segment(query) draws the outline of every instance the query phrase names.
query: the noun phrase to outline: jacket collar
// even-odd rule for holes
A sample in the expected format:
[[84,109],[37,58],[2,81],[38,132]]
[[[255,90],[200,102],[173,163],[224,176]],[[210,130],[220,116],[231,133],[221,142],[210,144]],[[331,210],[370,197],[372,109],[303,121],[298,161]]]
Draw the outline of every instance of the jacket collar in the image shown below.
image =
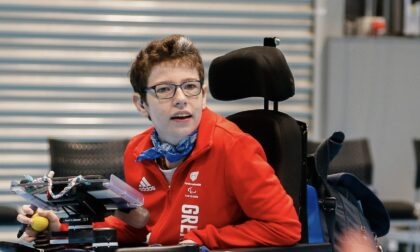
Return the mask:
[[[187,159],[188,160],[196,159],[195,158],[208,150],[212,146],[213,142],[213,137],[216,123],[218,115],[206,107],[202,112],[202,116],[198,128],[198,133],[197,137],[196,144],[191,154]],[[133,153],[133,158],[136,159],[141,152],[146,149],[153,147],[151,139],[151,135],[153,131],[153,126],[141,134],[143,139],[139,143],[135,149]]]

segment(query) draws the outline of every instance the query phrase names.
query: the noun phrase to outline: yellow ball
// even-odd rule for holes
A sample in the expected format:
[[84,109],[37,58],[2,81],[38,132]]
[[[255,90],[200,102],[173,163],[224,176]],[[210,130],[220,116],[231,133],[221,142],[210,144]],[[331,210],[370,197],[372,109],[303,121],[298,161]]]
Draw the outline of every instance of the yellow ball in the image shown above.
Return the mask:
[[44,217],[40,216],[37,213],[33,215],[32,219],[32,223],[31,225],[32,229],[38,232],[40,232],[44,230],[48,227],[49,223],[48,219]]

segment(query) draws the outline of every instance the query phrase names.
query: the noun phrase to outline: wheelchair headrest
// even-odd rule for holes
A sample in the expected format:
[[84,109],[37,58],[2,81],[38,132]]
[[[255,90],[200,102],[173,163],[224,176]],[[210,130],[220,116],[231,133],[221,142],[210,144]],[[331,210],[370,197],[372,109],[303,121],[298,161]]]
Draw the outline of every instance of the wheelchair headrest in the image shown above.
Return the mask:
[[222,56],[218,57],[212,61],[209,70],[209,86],[212,96],[216,99],[227,101],[250,97],[262,97],[272,101],[284,101],[295,94],[294,79],[289,67],[282,52],[278,49],[274,47],[264,46],[253,46],[232,51]]

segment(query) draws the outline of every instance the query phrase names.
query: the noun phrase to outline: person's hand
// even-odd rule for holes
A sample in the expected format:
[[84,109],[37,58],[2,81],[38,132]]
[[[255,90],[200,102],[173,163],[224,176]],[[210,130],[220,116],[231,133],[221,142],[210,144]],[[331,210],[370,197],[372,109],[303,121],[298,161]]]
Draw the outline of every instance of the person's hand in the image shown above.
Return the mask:
[[[17,216],[17,221],[28,226],[25,230],[24,234],[22,237],[22,239],[28,242],[32,242],[35,239],[38,232],[32,229],[30,225],[33,223],[32,218],[27,216],[27,215],[32,216],[35,212],[31,209],[30,205],[24,205],[19,209],[19,213]],[[48,227],[50,231],[59,231],[60,229],[61,224],[57,215],[52,211],[51,210],[37,209],[37,211],[38,215],[47,218],[49,223]]]
[[198,244],[192,240],[184,240],[180,242],[178,243],[180,244]]
[[363,233],[359,230],[355,229],[351,229],[347,231],[346,231],[339,237],[338,241],[338,245],[339,249],[336,251],[345,252],[377,252],[378,250],[376,246],[375,242],[372,236],[368,234],[364,233]]
[[131,210],[127,213],[118,210],[115,212],[115,216],[120,219],[127,223],[129,225],[135,228],[143,228],[147,223],[149,219],[150,215],[148,210],[140,206],[140,207]]

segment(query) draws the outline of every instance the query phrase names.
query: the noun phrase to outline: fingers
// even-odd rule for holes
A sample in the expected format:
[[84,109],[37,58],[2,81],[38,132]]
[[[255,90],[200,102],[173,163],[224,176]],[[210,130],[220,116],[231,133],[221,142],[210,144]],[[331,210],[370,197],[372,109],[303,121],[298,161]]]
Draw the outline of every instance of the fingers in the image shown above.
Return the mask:
[[52,211],[50,210],[38,209],[37,214],[38,212],[38,215],[46,218],[51,222],[55,222],[59,221],[59,219],[57,215]]
[[[32,216],[35,212],[31,209],[30,205],[24,205],[18,210],[18,214],[16,218],[18,222],[28,225],[28,226],[25,230],[22,239],[29,242],[34,240],[37,234],[37,232],[32,229],[30,225],[33,223]],[[48,226],[50,231],[60,231],[61,224],[59,219],[57,215],[52,211],[38,208],[36,212],[40,216],[47,218],[49,222]]]
[[34,212],[30,205],[24,205],[18,209],[18,214],[25,215],[33,215],[34,213]]
[[115,214],[116,217],[122,220],[131,226],[137,228],[143,228],[147,223],[149,219],[150,215],[148,210],[142,207],[137,207],[139,208],[133,209],[128,213],[125,213],[121,211],[117,210]]
[[25,232],[21,238],[23,240],[30,243],[31,242],[35,240],[36,239],[36,235],[29,235]]
[[137,208],[133,211],[136,211],[139,216],[140,216],[142,220],[144,220],[148,221],[148,220],[150,216],[150,215],[149,211],[146,208],[140,207]]
[[30,205],[23,205],[21,209],[22,213],[27,214],[33,215],[34,213],[34,211]]
[[38,232],[34,231],[30,226],[28,226],[25,231],[23,236],[22,237],[23,240],[28,241],[33,241],[36,237]]
[[149,220],[150,214],[148,210],[142,207],[139,207],[135,209],[139,217],[137,224],[138,226],[143,227],[147,224],[148,220]]
[[28,225],[27,226],[22,237],[20,238],[28,242],[30,242],[34,240],[36,236],[37,232],[32,229],[30,225],[32,224],[32,220],[31,218],[26,216],[26,215],[19,214],[17,217],[17,219],[20,223],[24,224]]
[[180,241],[179,244],[198,244],[192,240],[182,240],[184,241]]
[[38,209],[37,213],[40,216],[47,218],[49,222],[49,230],[52,231],[59,231],[61,226],[60,220],[58,216],[52,211],[50,210]]
[[337,251],[346,252],[358,252],[362,251],[367,252],[376,252],[377,250],[372,236],[367,233],[363,233],[359,230],[351,230],[353,229],[345,231],[339,238],[338,241],[338,247],[341,248]]
[[16,218],[18,222],[23,223],[21,224],[26,224],[27,226],[21,239],[27,242],[32,242],[36,237],[37,232],[36,232],[29,226],[32,224],[32,220],[31,216],[35,213],[34,212],[30,205],[23,205],[22,207],[18,209],[18,214]]
[[18,213],[16,220],[17,218],[17,221],[23,224],[28,224],[29,226],[32,222],[31,217],[34,213],[34,212],[29,205],[24,205],[19,209],[18,210],[19,215]]
[[17,214],[17,221],[23,224],[27,224],[28,225],[32,224],[32,220],[31,218],[26,216],[26,215],[19,214],[18,216]]

